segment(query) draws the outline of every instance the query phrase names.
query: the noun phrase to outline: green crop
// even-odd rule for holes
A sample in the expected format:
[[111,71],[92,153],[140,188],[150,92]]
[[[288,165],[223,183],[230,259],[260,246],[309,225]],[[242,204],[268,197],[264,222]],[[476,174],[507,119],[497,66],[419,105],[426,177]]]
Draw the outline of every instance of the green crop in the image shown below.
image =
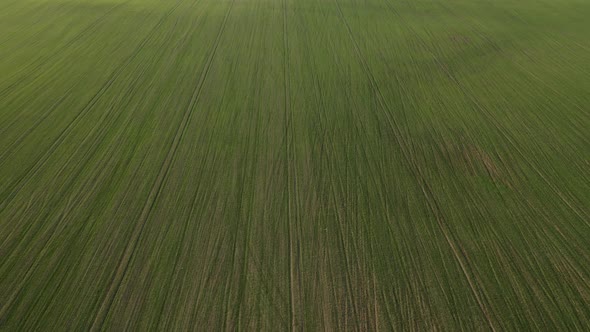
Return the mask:
[[590,2],[578,0],[433,0],[0,0],[0,330],[207,330],[419,330],[512,330],[584,330],[590,326]]

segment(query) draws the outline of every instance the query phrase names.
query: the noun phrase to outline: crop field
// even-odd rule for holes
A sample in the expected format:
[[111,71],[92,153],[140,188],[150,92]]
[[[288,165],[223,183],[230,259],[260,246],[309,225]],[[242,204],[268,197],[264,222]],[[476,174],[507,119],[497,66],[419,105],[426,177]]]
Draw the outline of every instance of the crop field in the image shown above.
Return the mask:
[[0,331],[241,330],[370,330],[463,331],[588,330],[590,323],[590,1],[581,0],[0,0]]

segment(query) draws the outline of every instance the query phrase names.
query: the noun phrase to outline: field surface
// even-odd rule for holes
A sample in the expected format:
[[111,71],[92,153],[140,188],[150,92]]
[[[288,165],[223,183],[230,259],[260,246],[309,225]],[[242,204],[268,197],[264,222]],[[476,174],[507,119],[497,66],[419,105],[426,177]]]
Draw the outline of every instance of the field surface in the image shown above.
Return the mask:
[[463,331],[588,330],[590,321],[590,1],[579,0],[0,0],[0,331],[71,330],[190,330],[424,330]]

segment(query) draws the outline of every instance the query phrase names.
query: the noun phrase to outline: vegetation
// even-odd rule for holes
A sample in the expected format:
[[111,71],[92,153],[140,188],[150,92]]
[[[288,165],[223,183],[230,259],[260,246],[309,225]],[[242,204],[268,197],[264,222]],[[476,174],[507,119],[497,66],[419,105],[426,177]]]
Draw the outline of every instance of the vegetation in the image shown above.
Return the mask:
[[0,0],[0,330],[235,330],[515,330],[583,330],[590,325],[590,22],[590,2],[579,0],[447,0]]

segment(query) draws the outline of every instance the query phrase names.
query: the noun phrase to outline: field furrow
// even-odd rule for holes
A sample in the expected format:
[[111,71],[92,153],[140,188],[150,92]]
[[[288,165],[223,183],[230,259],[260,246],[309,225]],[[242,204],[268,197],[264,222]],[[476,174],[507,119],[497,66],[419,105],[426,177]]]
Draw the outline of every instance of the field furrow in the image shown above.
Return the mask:
[[586,330],[590,323],[590,101],[589,4],[581,0],[472,0],[0,0],[0,331],[77,330],[183,331],[187,330],[472,331]]

